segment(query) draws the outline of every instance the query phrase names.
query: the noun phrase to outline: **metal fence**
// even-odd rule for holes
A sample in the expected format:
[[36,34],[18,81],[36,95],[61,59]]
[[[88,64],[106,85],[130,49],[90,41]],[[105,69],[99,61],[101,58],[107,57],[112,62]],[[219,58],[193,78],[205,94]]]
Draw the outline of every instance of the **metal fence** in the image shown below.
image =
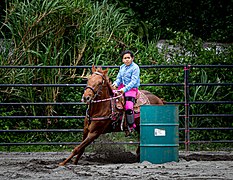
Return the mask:
[[[194,117],[233,117],[233,114],[219,114],[217,111],[216,114],[192,114],[190,111],[190,104],[233,104],[233,100],[231,99],[228,101],[195,101],[191,102],[189,98],[190,96],[190,87],[195,86],[228,86],[232,87],[233,83],[196,83],[190,82],[190,70],[193,68],[219,68],[224,71],[228,69],[232,70],[233,65],[144,65],[139,67],[142,68],[182,68],[184,72],[183,82],[165,83],[158,84],[154,83],[150,84],[141,84],[141,86],[156,86],[183,87],[184,93],[184,102],[167,102],[167,104],[176,104],[180,105],[184,107],[184,114],[179,114],[179,118],[184,118],[185,126],[184,128],[179,128],[180,132],[184,131],[184,141],[178,142],[181,144],[185,144],[185,150],[189,151],[191,143],[233,143],[233,140],[226,140],[196,141],[190,141],[190,131],[201,130],[226,130],[232,132],[233,127],[194,127],[190,128],[190,119]],[[25,103],[7,102],[0,102],[0,107],[5,106],[32,105],[36,106],[41,105],[85,105],[80,102],[29,102]],[[0,84],[0,87],[63,87],[85,87],[87,84]],[[85,116],[0,116],[0,119],[75,119],[81,119]],[[82,132],[82,129],[55,129],[19,130],[15,129],[11,130],[2,130],[1,128],[0,133],[8,133],[12,132],[16,133],[39,132]],[[52,142],[20,143],[1,143],[0,141],[0,146],[30,145],[65,145],[80,144],[80,142]],[[68,69],[77,68],[91,68],[91,66],[0,66],[0,71],[4,68],[20,68],[18,69],[27,68],[35,69],[42,68],[48,69],[55,68],[70,68]],[[138,144],[138,142],[119,142],[116,144]],[[120,68],[117,66],[101,66],[104,68]],[[108,143],[113,143],[109,142],[105,142]]]

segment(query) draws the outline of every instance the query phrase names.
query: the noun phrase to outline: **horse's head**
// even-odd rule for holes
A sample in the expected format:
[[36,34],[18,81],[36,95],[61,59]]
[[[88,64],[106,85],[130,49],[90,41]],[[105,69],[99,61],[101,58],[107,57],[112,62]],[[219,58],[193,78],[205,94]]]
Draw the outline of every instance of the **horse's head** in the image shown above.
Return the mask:
[[96,69],[93,65],[92,68],[92,74],[88,79],[87,85],[83,94],[82,101],[88,103],[89,103],[93,100],[98,96],[101,96],[102,90],[104,85],[105,87],[106,83],[108,86],[108,79],[107,75],[108,69],[104,70],[101,69],[103,68],[98,68]]

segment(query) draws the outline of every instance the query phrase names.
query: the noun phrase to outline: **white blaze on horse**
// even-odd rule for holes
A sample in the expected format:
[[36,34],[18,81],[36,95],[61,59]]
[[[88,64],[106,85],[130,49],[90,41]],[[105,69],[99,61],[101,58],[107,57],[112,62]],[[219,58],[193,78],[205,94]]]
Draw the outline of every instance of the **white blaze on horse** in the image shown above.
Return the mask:
[[[77,164],[80,158],[84,152],[85,148],[101,135],[101,134],[113,132],[119,132],[124,131],[128,133],[127,125],[124,119],[124,113],[123,104],[124,102],[122,94],[115,94],[112,88],[107,75],[109,69],[103,70],[100,68],[96,68],[92,65],[92,74],[89,78],[82,98],[83,102],[87,103],[88,105],[84,122],[83,137],[81,144],[74,148],[70,156],[65,160],[58,165],[64,166],[68,162],[75,156],[74,164]],[[137,103],[135,105],[135,117],[136,129],[135,129],[139,134],[140,130],[140,104],[155,104],[162,105],[165,103],[161,99],[156,96],[148,91],[140,90],[140,98],[137,99]],[[137,158],[139,158],[139,146],[137,149]]]

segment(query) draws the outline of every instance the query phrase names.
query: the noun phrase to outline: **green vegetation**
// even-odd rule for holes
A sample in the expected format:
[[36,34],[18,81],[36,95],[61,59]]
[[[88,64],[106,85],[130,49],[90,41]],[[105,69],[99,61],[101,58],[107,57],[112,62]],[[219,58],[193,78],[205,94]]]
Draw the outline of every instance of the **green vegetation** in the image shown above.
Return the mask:
[[[111,4],[106,1],[93,3],[87,0],[49,0],[37,1],[16,0],[12,1],[6,1],[7,9],[5,16],[1,20],[0,32],[2,36],[0,52],[0,66],[11,65],[20,66],[24,65],[37,66],[54,66],[65,65],[69,66],[84,65],[121,65],[121,61],[119,55],[122,50],[129,49],[135,52],[135,61],[140,65],[183,65],[187,64],[196,65],[207,65],[232,64],[233,52],[233,46],[214,43],[209,44],[207,49],[202,38],[193,35],[192,29],[180,30],[167,26],[165,35],[164,27],[154,26],[154,31],[149,30],[148,21],[135,23],[137,17],[131,8]],[[0,75],[0,84],[80,84],[87,82],[82,78],[90,73],[90,69],[60,68],[48,69],[44,68],[1,68]],[[0,87],[0,102],[79,102],[83,91],[83,87]],[[16,106],[11,105],[7,106],[0,106],[0,116],[68,116],[85,115],[85,105],[46,105],[30,106],[26,105]],[[61,128],[70,129],[81,129],[83,125],[82,120],[76,119],[0,119],[0,129],[57,129]],[[81,141],[81,133],[0,133],[0,142],[66,142],[76,142]],[[199,86],[190,88],[190,101],[232,101],[233,97],[232,85],[226,87],[220,86]],[[141,83],[183,83],[184,72],[182,68],[154,68],[141,70]],[[232,82],[233,71],[225,69],[199,68],[191,68],[190,75],[190,82],[203,83]],[[183,87],[172,87],[160,86],[158,87],[141,87],[141,89],[147,89],[169,102],[184,102]],[[233,127],[231,117],[208,117],[196,118],[190,120],[190,127]],[[192,104],[190,109],[193,114],[219,113],[232,114],[233,108],[231,104],[222,105]],[[191,140],[204,140],[231,139],[229,131],[219,131],[191,131]],[[229,37],[228,28],[225,34],[217,27],[215,34],[220,31],[218,38]],[[162,48],[158,48],[157,44],[161,37],[169,37],[164,43]],[[154,36],[144,39],[144,35],[139,35],[142,30],[149,33],[153,32]],[[118,69],[109,69],[109,75],[112,80],[116,75]],[[39,146],[28,150],[47,150],[48,146]],[[180,105],[180,113],[184,115],[184,108]],[[184,127],[184,120],[180,119],[180,127]],[[10,150],[19,150],[24,147],[15,147]],[[116,139],[125,139],[122,134]],[[61,149],[67,149],[71,146],[62,146]],[[216,39],[216,35],[207,40]],[[136,31],[136,26],[141,30]]]
[[189,0],[149,0],[145,1],[137,0],[132,1],[128,0],[109,0],[109,2],[116,3],[120,7],[127,7],[127,12],[132,16],[131,21],[133,21],[135,34],[142,38],[146,41],[150,41],[157,38],[166,39],[174,38],[174,34],[169,32],[171,28],[174,31],[178,31],[185,32],[186,30],[191,33],[197,38],[201,38],[206,41],[213,42],[232,43],[233,39],[232,30],[232,24],[233,10],[232,1],[224,1],[202,0],[195,1]]

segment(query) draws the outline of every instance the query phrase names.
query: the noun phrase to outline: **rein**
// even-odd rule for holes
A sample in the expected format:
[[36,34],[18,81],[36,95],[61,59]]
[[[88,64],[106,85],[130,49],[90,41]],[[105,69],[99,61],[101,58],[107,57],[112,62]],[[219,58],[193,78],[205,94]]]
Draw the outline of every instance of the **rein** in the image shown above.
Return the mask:
[[113,97],[100,100],[92,101],[92,103],[96,103],[103,102],[116,99],[121,98],[119,97],[123,96],[123,94],[120,94],[120,95]]

